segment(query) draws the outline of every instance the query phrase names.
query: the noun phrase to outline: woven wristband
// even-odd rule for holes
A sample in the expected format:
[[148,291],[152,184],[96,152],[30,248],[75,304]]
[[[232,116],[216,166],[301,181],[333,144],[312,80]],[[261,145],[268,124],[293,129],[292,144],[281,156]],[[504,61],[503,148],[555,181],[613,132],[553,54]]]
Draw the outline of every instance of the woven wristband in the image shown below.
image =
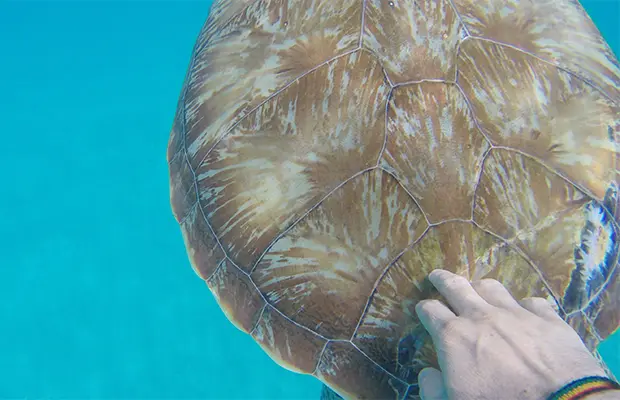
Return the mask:
[[548,397],[547,400],[573,400],[582,399],[586,396],[595,393],[601,392],[607,390],[620,390],[620,384],[606,377],[595,376],[591,376],[572,381]]

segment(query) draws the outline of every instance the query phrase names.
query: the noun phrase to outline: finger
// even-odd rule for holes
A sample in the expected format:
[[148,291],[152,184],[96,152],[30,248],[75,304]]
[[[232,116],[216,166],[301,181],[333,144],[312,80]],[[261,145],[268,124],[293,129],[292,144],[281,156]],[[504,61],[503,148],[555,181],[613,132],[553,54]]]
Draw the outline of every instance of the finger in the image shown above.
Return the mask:
[[543,298],[537,297],[531,297],[529,298],[525,298],[520,301],[520,305],[527,310],[540,317],[547,320],[554,319],[562,319],[552,306],[549,301]]
[[415,309],[421,323],[428,332],[435,343],[436,338],[438,338],[446,323],[457,316],[444,304],[438,300],[432,299],[430,300],[423,300],[417,303]]
[[443,379],[440,371],[434,368],[424,368],[418,375],[419,394],[422,400],[447,400],[447,394],[443,383]]
[[471,284],[474,289],[486,302],[496,307],[507,309],[514,309],[520,307],[519,303],[515,300],[503,284],[494,279],[483,279],[481,280],[475,281]]
[[429,275],[429,279],[439,292],[447,301],[451,308],[455,311],[457,315],[465,314],[469,312],[482,310],[489,307],[489,304],[476,292],[467,279],[463,277],[444,270],[433,270]]

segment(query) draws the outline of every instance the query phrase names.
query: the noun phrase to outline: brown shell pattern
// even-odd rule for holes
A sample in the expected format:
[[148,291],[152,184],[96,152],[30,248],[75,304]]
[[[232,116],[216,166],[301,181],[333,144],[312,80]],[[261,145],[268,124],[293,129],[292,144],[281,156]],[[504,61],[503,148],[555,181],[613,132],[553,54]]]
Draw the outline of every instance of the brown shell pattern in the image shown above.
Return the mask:
[[548,299],[581,336],[591,351],[620,325],[620,269],[618,265],[618,142],[620,130],[620,73],[617,60],[577,0],[217,0],[195,45],[168,146],[172,209],[180,225],[193,269],[204,279],[231,322],[252,336],[277,363],[291,370],[314,375],[340,396],[353,398],[418,399],[417,372],[436,363],[436,355],[413,310],[419,300],[439,296],[424,279],[433,268],[446,268],[473,280],[488,277],[502,281],[515,297],[540,296]]

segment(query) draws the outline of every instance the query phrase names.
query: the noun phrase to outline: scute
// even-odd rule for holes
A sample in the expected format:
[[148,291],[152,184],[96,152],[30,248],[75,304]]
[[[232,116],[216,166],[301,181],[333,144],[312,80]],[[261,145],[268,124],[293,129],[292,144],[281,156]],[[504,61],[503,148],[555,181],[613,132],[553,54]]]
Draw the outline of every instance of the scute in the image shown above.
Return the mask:
[[482,161],[490,146],[479,130],[464,97],[456,85],[434,82],[426,82],[421,84],[398,87],[393,91],[388,112],[387,141],[382,166],[395,174],[409,192],[426,212],[428,219],[432,223],[453,219],[470,219],[472,215],[474,193],[482,168]]
[[404,1],[366,0],[366,5],[363,41],[364,47],[368,49],[380,59],[392,84],[433,79],[454,80],[456,70],[455,65],[456,49],[463,31],[457,15],[449,0],[418,0],[414,2]]
[[616,134],[609,134],[620,122],[620,104],[611,101],[580,79],[520,51],[487,41],[470,41],[462,43],[459,55],[459,74],[457,82],[469,100],[472,110],[483,132],[494,145],[521,151],[533,157],[556,173],[568,179],[582,190],[602,201],[608,188],[612,186],[618,177],[618,167],[617,156],[618,146]]
[[516,297],[538,296],[547,299],[597,357],[596,346],[620,326],[620,229],[618,136],[620,132],[620,74],[617,60],[580,5],[575,0],[418,0],[220,0],[215,3],[195,45],[168,143],[171,207],[180,226],[192,268],[204,280],[231,323],[250,335],[279,365],[299,373],[311,374],[326,384],[322,397],[418,399],[417,373],[425,366],[438,366],[431,340],[415,316],[415,304],[424,298],[441,298],[425,278],[433,268],[444,268],[474,280],[494,277]]
[[572,72],[589,82],[617,103],[620,96],[620,66],[615,55],[581,5],[577,0],[538,0],[534,1],[514,0],[452,0],[461,19],[469,35],[504,44],[531,54],[541,59]]
[[251,333],[252,336],[272,358],[281,365],[295,372],[311,374],[318,368],[319,361],[328,341],[314,332],[294,322],[274,307],[266,306],[263,311],[257,324]]

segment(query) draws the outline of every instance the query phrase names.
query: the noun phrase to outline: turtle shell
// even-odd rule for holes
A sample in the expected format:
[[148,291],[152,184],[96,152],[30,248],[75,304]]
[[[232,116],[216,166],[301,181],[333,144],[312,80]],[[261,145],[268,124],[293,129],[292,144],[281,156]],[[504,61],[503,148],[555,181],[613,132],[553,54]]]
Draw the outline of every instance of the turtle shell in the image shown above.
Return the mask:
[[618,61],[582,7],[574,0],[229,0],[216,2],[195,44],[168,146],[172,208],[183,234],[192,267],[207,284],[230,321],[253,338],[277,363],[291,370],[315,376],[340,396],[358,398],[417,398],[417,372],[438,362],[428,337],[413,309],[419,300],[438,296],[424,277],[434,268],[444,268],[474,280],[491,277],[502,282],[516,298],[536,296],[548,299],[595,354],[597,345],[620,325],[618,151],[620,98]]

